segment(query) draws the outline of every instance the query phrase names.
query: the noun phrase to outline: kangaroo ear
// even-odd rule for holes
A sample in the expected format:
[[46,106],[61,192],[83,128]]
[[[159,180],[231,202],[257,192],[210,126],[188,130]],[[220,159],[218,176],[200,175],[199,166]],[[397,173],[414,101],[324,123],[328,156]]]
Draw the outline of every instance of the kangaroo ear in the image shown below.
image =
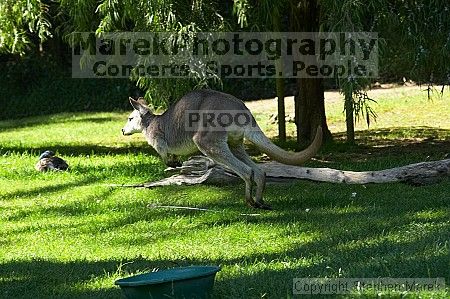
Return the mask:
[[144,105],[147,105],[145,99],[143,97],[139,97],[137,100],[137,102],[138,102]]
[[137,101],[130,97],[129,98],[130,103],[134,109],[139,111],[141,115],[143,115],[149,111],[148,107],[141,101],[137,100]]
[[139,97],[136,101],[141,104],[149,111],[153,114],[154,114],[156,110],[154,106],[151,103],[150,105],[148,104],[147,103],[143,97]]

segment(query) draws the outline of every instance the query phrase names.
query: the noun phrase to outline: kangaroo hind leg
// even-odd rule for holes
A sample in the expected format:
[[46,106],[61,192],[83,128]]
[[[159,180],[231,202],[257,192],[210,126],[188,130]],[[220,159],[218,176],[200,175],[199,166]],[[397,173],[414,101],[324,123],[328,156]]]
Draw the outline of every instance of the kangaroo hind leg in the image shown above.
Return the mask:
[[266,183],[266,175],[251,158],[245,150],[245,148],[242,142],[238,142],[240,143],[233,144],[230,148],[233,154],[241,161],[253,169],[254,176],[253,178],[256,185],[255,196],[255,203],[259,208],[266,209],[272,209],[270,205],[266,204],[263,199],[263,195]]
[[207,144],[203,143],[201,139],[198,138],[193,140],[201,152],[219,164],[229,168],[245,181],[245,200],[247,204],[253,207],[257,207],[253,199],[252,192],[253,194],[253,172],[252,168],[247,165],[234,156],[230,149],[225,141],[217,143],[204,142]]

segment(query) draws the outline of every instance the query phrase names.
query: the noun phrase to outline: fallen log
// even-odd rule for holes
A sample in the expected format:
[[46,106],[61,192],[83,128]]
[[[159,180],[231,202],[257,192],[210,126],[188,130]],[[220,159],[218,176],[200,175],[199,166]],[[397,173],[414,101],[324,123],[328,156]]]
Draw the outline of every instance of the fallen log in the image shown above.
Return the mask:
[[[353,184],[385,183],[400,182],[417,186],[435,183],[445,177],[450,176],[450,159],[417,163],[399,167],[376,171],[349,171],[327,168],[314,168],[285,165],[277,162],[259,163],[259,167],[266,172],[267,182],[287,182],[295,180],[306,180],[322,182]],[[139,187],[148,188],[171,185],[220,184],[229,184],[239,182],[240,178],[230,170],[216,163],[210,159],[204,156],[195,156],[184,162],[180,167],[166,169],[168,173],[176,173],[176,174],[158,181],[132,185],[119,185],[123,187]]]

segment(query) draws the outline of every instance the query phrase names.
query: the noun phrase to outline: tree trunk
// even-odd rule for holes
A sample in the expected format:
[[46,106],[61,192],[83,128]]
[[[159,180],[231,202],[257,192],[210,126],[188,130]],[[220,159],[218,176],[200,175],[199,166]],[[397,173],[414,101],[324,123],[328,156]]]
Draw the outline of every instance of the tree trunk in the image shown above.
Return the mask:
[[[283,77],[276,77],[276,89],[278,108],[278,135],[279,141],[284,142],[286,141],[286,132],[285,109],[285,98],[284,100],[285,92],[285,86]],[[272,21],[273,23],[273,30],[277,32],[281,31],[281,23],[279,13],[277,10],[273,15]],[[283,69],[282,59],[277,59],[276,64],[276,73],[280,73]]]
[[345,104],[346,124],[346,135],[347,143],[352,144],[356,143],[355,142],[355,138],[354,119],[354,112],[352,94],[346,94],[345,97]]
[[295,120],[297,127],[297,142],[300,143],[306,141],[310,141],[314,138],[316,129],[320,124],[322,127],[324,141],[332,139],[331,133],[328,128],[326,120],[324,98],[323,80],[320,78],[300,78],[298,81],[298,93],[295,97]]
[[[324,96],[323,79],[319,78],[299,78],[297,87],[298,91],[295,97],[295,119],[297,127],[297,142],[299,143],[312,140],[315,135],[315,131],[318,125],[322,125],[323,135],[323,140],[328,141],[332,139],[332,135],[327,126],[325,112]],[[313,0],[304,0],[291,6],[292,10],[290,21],[292,30],[299,32],[318,32],[320,24],[320,7],[318,2]]]
[[54,62],[58,65],[61,66],[65,66],[69,65],[70,61],[70,50],[67,45],[65,45],[63,41],[59,36],[55,36],[55,37],[50,38],[45,41],[42,46],[43,48],[44,55],[51,57]]
[[284,142],[286,141],[286,131],[285,112],[285,101],[284,97],[285,91],[284,79],[282,78],[276,78],[276,85],[278,109],[278,135],[279,141]]

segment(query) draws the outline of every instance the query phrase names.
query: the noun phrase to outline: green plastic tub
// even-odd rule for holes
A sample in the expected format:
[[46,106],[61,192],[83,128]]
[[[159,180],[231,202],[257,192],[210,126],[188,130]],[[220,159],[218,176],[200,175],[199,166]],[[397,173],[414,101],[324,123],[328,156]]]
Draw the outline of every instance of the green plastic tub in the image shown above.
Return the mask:
[[170,269],[146,273],[117,280],[115,284],[120,286],[126,298],[130,299],[183,298],[190,299],[211,298],[216,273],[221,269],[217,266],[190,266]]

